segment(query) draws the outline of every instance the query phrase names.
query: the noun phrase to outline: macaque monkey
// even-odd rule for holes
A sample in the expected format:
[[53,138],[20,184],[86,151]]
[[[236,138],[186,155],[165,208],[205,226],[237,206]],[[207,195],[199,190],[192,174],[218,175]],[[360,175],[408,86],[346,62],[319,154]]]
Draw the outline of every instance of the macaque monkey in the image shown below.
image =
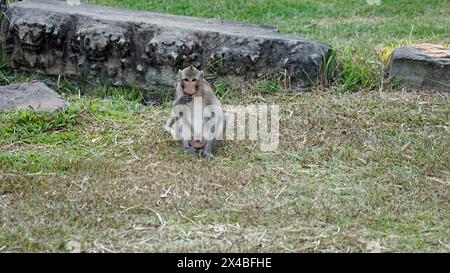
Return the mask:
[[[172,134],[175,138],[180,140],[184,151],[191,154],[198,154],[207,157],[211,157],[213,149],[217,145],[219,141],[225,139],[225,129],[226,117],[223,112],[222,105],[218,98],[215,95],[209,83],[204,80],[204,73],[191,65],[184,69],[178,71],[178,80],[175,99],[172,104],[173,108],[173,116],[165,123],[165,129]],[[177,123],[176,129],[171,128]]]

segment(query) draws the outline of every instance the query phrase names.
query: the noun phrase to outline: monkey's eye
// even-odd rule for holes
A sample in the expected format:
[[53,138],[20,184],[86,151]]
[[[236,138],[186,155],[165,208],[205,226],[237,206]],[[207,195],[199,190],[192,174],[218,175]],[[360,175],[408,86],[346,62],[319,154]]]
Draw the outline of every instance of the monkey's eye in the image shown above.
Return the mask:
[[192,78],[192,82],[196,82],[198,80],[194,78],[193,80]]
[[186,78],[182,80],[186,81],[184,82],[186,82],[190,81]]

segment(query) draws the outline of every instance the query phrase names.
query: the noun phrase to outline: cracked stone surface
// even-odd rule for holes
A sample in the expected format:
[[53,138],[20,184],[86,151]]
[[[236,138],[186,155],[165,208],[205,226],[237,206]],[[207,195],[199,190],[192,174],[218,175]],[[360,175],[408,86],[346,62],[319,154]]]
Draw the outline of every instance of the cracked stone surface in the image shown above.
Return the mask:
[[444,47],[439,45],[427,44],[418,44],[420,45],[415,45],[398,48],[393,51],[391,58],[389,70],[389,74],[397,80],[407,86],[427,90],[450,91],[450,49]]
[[3,86],[0,87],[0,111],[10,111],[16,109],[29,110],[33,110],[37,112],[52,112],[63,109],[67,106],[66,101],[55,91],[51,89],[41,82],[33,82],[31,83],[25,83]]
[[113,8],[86,4],[70,6],[62,1],[28,1],[14,3],[6,13],[8,19],[4,20],[1,29],[1,38],[3,45],[3,57],[10,63],[12,67],[48,75],[66,75],[75,78],[87,77],[101,83],[107,82],[115,86],[135,86],[146,89],[153,85],[171,87],[175,84],[177,70],[192,64],[206,71],[206,74],[219,80],[228,78],[238,82],[245,82],[275,72],[281,71],[290,77],[291,89],[302,90],[324,80],[324,62],[333,54],[330,46],[300,37],[281,34],[273,27],[244,24],[197,18]]

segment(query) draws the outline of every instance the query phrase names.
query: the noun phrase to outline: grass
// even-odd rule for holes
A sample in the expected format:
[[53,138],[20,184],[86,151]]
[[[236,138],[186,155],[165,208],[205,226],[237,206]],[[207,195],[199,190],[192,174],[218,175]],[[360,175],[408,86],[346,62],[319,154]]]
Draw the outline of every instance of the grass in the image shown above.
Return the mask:
[[[161,1],[100,1],[96,3],[180,14],[275,25],[285,32],[298,34],[332,44],[338,50],[336,81],[328,88],[317,88],[308,93],[289,93],[276,81],[282,74],[255,83],[247,90],[233,90],[224,82],[215,89],[225,104],[275,103],[281,106],[280,146],[277,152],[260,152],[258,143],[250,141],[230,141],[220,148],[211,160],[184,155],[161,127],[169,115],[168,96],[161,97],[162,106],[142,106],[140,90],[114,89],[101,86],[87,95],[82,85],[74,85],[62,77],[52,86],[70,100],[70,108],[55,114],[41,114],[19,111],[0,114],[0,251],[67,252],[72,250],[94,252],[127,251],[165,251],[346,252],[378,251],[389,252],[449,252],[449,194],[450,172],[449,95],[444,93],[424,93],[407,90],[390,90],[382,76],[388,52],[396,45],[419,42],[448,43],[448,8],[445,1],[382,1],[381,6],[370,6],[361,1]],[[2,85],[26,80],[6,68],[1,68],[0,79]]]
[[87,2],[133,9],[170,13],[179,15],[194,16],[276,26],[281,32],[298,35],[330,44],[336,49],[338,54],[337,63],[340,68],[336,76],[342,91],[357,91],[371,89],[377,89],[384,84],[381,80],[385,70],[387,53],[394,47],[405,44],[426,42],[450,45],[450,21],[448,17],[450,10],[448,0],[426,0],[422,1],[400,0],[381,0],[381,5],[369,5],[366,0],[325,0],[317,1],[305,0],[301,1],[285,0],[256,0],[242,1],[238,0],[220,1],[198,1],[194,0],[176,1],[152,1],[132,0],[128,1],[110,0],[88,0]]

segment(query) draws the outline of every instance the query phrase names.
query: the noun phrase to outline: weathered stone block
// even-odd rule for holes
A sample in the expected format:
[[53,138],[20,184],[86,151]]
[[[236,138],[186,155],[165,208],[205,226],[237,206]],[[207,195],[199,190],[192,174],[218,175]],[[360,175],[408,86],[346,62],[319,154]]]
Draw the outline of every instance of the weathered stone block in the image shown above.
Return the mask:
[[393,51],[390,62],[389,73],[395,79],[410,87],[428,90],[450,91],[450,49],[438,45],[426,44],[421,44],[398,48]]
[[275,28],[204,19],[105,7],[86,4],[71,6],[61,1],[17,1],[6,13],[8,19],[4,19],[1,30],[1,37],[4,49],[3,56],[13,67],[49,75],[66,75],[74,77],[86,77],[100,81],[106,81],[116,86],[125,85],[147,88],[151,85],[174,86],[177,70],[191,64],[218,78],[229,78],[242,82],[260,77],[268,73],[282,71],[290,77],[291,88],[298,90],[306,89],[324,79],[324,63],[332,53],[330,46],[299,37],[280,34]]
[[55,112],[53,111],[64,109],[67,105],[66,101],[56,92],[40,82],[34,82],[32,83],[26,83],[10,85],[0,87],[0,111],[8,111],[16,109],[29,110],[33,110],[37,112]]

